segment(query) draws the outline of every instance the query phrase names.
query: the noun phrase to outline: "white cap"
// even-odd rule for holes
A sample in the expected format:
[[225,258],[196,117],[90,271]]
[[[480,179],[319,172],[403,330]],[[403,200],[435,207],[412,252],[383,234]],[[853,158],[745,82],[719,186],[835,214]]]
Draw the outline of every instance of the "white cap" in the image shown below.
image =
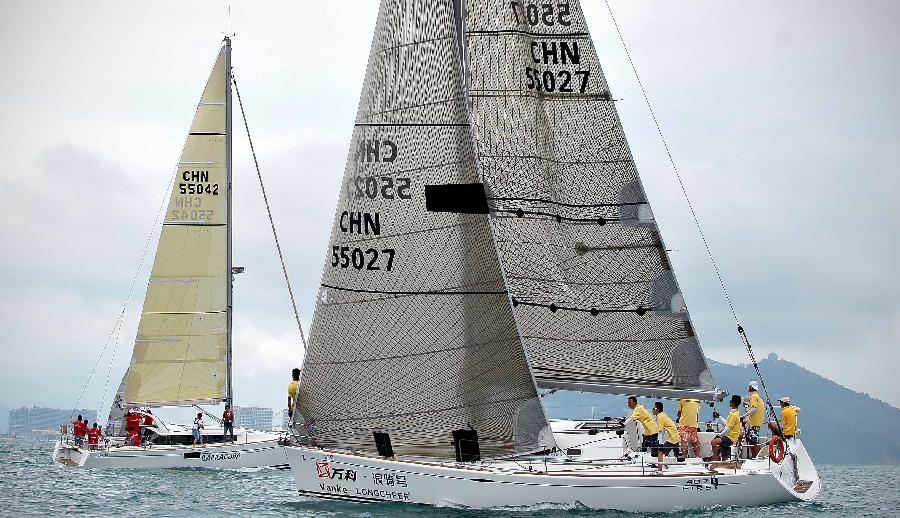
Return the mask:
[[756,380],[754,380],[749,382],[749,388],[751,388],[756,391],[758,391],[758,384]]
[[781,403],[790,404],[791,402],[790,397],[788,396],[784,396],[779,399],[779,400]]

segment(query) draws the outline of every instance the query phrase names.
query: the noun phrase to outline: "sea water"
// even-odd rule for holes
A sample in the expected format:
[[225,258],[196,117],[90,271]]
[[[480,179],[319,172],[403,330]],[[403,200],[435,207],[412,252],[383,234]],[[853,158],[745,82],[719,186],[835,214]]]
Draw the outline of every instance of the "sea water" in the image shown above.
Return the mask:
[[[474,510],[389,503],[381,504],[363,504],[313,500],[299,496],[294,490],[290,472],[266,468],[237,470],[111,470],[58,467],[51,464],[52,442],[2,438],[0,442],[0,516],[151,516],[155,517],[232,516],[356,517],[363,518],[400,517],[501,518],[535,516],[556,518],[568,516],[587,517],[637,516],[618,512],[600,512],[570,507],[535,506],[522,509]],[[773,517],[838,516],[900,516],[900,466],[818,466],[824,488],[815,502],[782,504],[759,508],[716,508],[677,515],[703,517]]]

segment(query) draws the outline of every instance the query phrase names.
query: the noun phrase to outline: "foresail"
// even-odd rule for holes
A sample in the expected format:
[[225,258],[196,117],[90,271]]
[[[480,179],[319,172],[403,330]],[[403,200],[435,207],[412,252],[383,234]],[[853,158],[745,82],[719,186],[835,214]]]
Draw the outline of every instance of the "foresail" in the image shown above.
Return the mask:
[[228,291],[227,227],[228,221],[226,128],[229,46],[225,44],[219,54],[200,101],[180,159],[157,250],[143,307],[126,384],[125,399],[129,404],[162,405],[221,401],[225,394],[226,374]]
[[122,378],[110,407],[110,411],[107,419],[105,428],[107,436],[120,436],[125,435],[124,430],[124,418],[127,406],[125,402],[125,389],[128,372],[126,371]]
[[489,200],[503,265],[516,306],[515,311],[537,383],[542,387],[604,392],[712,398],[715,388],[637,171],[578,1],[542,2],[527,0],[468,0],[467,41],[476,146],[489,190]]
[[316,308],[302,378],[301,412],[316,445],[376,453],[373,431],[388,433],[395,453],[454,459],[453,432],[475,429],[483,457],[531,451],[554,443],[518,336],[486,214],[428,211],[426,190],[480,189],[464,97],[454,10],[449,0],[382,0]]

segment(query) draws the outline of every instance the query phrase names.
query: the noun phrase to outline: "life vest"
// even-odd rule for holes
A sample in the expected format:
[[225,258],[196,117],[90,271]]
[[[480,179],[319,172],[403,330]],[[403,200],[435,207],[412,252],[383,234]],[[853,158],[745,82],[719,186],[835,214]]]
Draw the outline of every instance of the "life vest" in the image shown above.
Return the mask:
[[783,439],[778,436],[774,436],[769,439],[768,446],[769,456],[772,461],[779,464],[784,458],[786,451],[786,447]]

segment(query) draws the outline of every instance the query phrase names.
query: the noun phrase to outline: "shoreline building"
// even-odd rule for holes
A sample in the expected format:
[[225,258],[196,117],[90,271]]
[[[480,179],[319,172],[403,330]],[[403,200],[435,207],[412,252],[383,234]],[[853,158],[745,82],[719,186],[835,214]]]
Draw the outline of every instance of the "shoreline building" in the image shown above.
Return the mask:
[[250,429],[262,431],[272,431],[273,409],[266,407],[246,407],[234,406],[235,420],[235,425]]
[[60,426],[68,425],[71,431],[71,423],[79,414],[91,424],[97,421],[97,411],[86,409],[62,409],[32,406],[31,408],[25,407],[9,410],[9,435],[18,436],[47,435],[59,433]]

